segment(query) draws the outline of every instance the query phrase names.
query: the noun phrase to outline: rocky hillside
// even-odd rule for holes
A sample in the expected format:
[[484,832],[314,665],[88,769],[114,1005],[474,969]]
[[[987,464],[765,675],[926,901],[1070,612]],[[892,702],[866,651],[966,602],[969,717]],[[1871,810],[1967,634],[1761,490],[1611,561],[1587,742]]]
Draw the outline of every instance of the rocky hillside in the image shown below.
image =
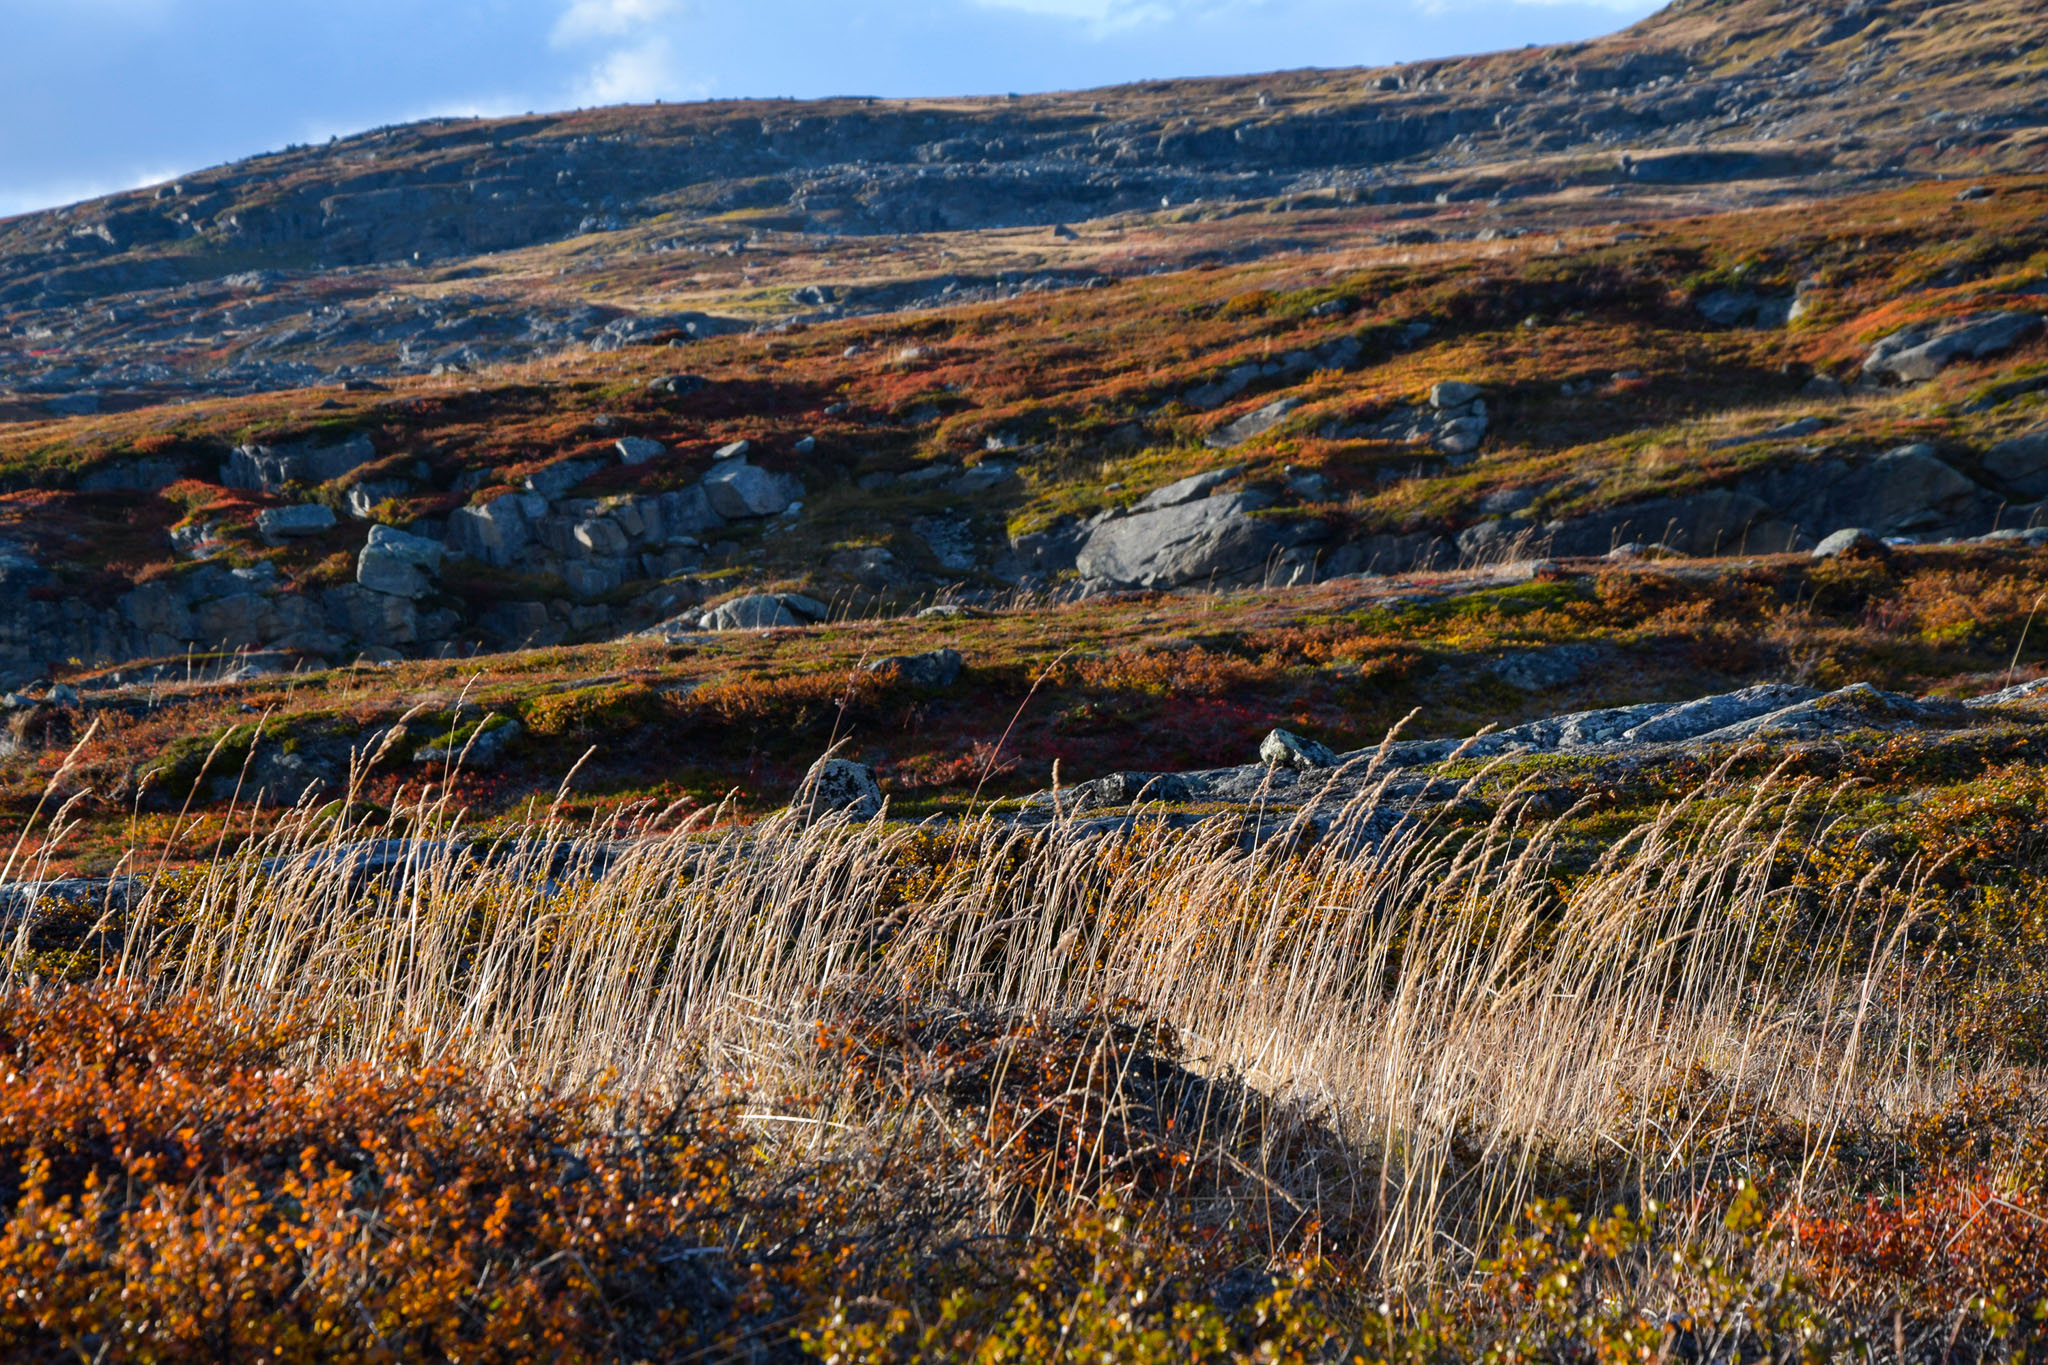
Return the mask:
[[17,420],[0,425],[0,686],[92,674],[277,669],[771,627],[964,603],[1317,581],[1543,557],[1800,554],[1842,532],[1877,543],[2033,535],[2048,515],[2048,442],[2042,409],[2048,242],[2033,99],[2041,21],[2013,5],[1888,3],[1796,8],[1753,1],[1676,7],[1608,41],[1372,72],[1306,73],[1013,100],[664,107],[390,130],[0,226]]
[[1314,250],[1012,298],[614,350],[461,374],[343,384],[0,428],[0,568],[18,603],[0,622],[0,682],[152,660],[182,676],[191,658],[255,651],[273,668],[603,640],[643,630],[677,642],[711,631],[900,612],[932,603],[1308,581],[1540,557],[1800,554],[1844,530],[1891,542],[2033,535],[2048,520],[2043,317],[2048,311],[2048,184],[2011,177],[1898,190],[1815,205],[1472,242],[1364,244],[1335,222]]
[[[659,333],[702,334],[728,319],[871,311],[1169,265],[1201,252],[1184,241],[1110,261],[1062,236],[995,253],[938,239],[1099,221],[1135,228],[1239,214],[1345,209],[1353,231],[1470,233],[1827,194],[1895,179],[2036,167],[2048,119],[2040,15],[2019,0],[1683,0],[1641,25],[1598,42],[1384,68],[1165,82],[1073,94],[937,101],[729,102],[408,125],[204,171],[167,185],[0,223],[0,383],[17,417],[519,359]],[[1281,243],[1239,240],[1231,249],[1256,255]],[[1258,236],[1288,235],[1293,218],[1281,217]]]

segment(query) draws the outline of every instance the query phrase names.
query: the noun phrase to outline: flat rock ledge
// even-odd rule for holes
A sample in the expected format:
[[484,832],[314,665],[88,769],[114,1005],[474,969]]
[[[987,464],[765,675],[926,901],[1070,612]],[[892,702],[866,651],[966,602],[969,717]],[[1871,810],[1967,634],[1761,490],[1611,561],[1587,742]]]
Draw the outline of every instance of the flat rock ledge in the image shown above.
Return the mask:
[[1965,701],[1910,697],[1859,683],[1830,692],[1788,684],[1765,684],[1688,701],[1648,703],[1560,715],[1473,737],[1404,741],[1337,754],[1328,766],[1307,766],[1296,758],[1182,772],[1118,772],[1027,798],[1024,819],[1048,822],[1071,815],[1148,805],[1228,805],[1257,811],[1338,808],[1366,796],[1406,806],[1456,798],[1463,781],[1419,772],[1451,760],[1550,755],[1607,759],[1656,758],[1688,750],[1756,741],[1786,744],[1862,732],[1960,729],[1994,720],[1995,708],[2037,697],[2048,698],[2048,678]]

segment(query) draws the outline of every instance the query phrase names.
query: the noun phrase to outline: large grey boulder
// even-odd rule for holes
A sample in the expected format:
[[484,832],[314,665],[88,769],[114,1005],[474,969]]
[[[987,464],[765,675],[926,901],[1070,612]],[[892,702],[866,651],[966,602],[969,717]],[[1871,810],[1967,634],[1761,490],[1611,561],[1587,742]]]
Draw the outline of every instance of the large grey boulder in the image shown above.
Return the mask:
[[340,442],[328,444],[310,442],[285,445],[247,445],[236,448],[222,467],[222,483],[231,488],[277,493],[289,484],[317,484],[338,478],[378,458],[368,434],[357,433]]
[[1865,374],[1888,376],[1906,384],[1931,379],[1949,364],[1964,358],[1980,358],[2005,351],[2040,330],[2043,321],[2035,314],[2000,311],[1974,314],[1954,323],[1919,323],[1881,339],[1864,360]]
[[1832,501],[1838,510],[1855,514],[1838,516],[1836,525],[1860,525],[1894,533],[1951,527],[1981,512],[1991,500],[1985,490],[1939,459],[1931,445],[1918,443],[1893,449],[1867,464],[1853,482],[1839,489]]
[[1258,751],[1260,762],[1269,767],[1309,771],[1334,767],[1338,762],[1338,756],[1326,746],[1283,729],[1275,728],[1264,737]]
[[801,487],[792,480],[750,464],[742,457],[736,457],[720,462],[701,482],[714,511],[722,517],[732,519],[762,518],[780,513],[801,495]]
[[2048,497],[2048,425],[1994,443],[1982,459],[1984,471],[2013,493],[2026,498]]
[[1210,583],[1235,584],[1259,580],[1278,551],[1309,537],[1306,527],[1252,516],[1267,500],[1250,492],[1210,496],[1174,507],[1109,520],[1092,528],[1076,555],[1076,569],[1082,576],[1125,587],[1158,588]]
[[1846,556],[1853,557],[1881,557],[1888,552],[1882,540],[1864,528],[1851,527],[1835,531],[1822,539],[1811,552],[1814,559],[1828,559]]
[[827,759],[812,767],[799,791],[796,804],[808,820],[817,820],[836,813],[843,813],[855,820],[870,820],[882,813],[883,797],[872,771],[864,765],[841,759]]
[[257,520],[259,533],[268,540],[316,536],[332,529],[338,524],[332,509],[320,504],[301,504],[287,507],[266,509],[259,513]]
[[387,526],[379,525],[371,528],[367,544],[358,557],[356,578],[359,585],[372,591],[412,599],[424,597],[432,590],[428,575],[438,571],[445,553],[443,546],[433,540],[403,532]]
[[748,594],[723,603],[706,612],[701,623],[704,628],[715,630],[757,629],[805,625],[823,620],[827,613],[824,604],[798,594]]
[[1237,419],[1205,437],[1205,444],[1214,449],[1227,449],[1244,443],[1277,427],[1300,405],[1300,399],[1288,397],[1279,399]]

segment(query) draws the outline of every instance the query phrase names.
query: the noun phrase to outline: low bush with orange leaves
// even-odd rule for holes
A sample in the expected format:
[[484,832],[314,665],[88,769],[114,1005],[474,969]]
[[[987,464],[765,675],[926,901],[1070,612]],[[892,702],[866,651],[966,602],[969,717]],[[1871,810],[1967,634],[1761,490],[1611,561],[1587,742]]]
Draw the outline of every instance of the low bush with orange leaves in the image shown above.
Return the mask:
[[476,1072],[449,1063],[304,1065],[319,1040],[304,1027],[262,1023],[194,997],[156,1003],[120,991],[47,987],[0,996],[0,1354],[11,1360],[586,1360],[668,1358],[724,1349],[775,1320],[786,1285],[807,1256],[804,1195],[756,1186],[757,1154],[726,1108],[695,1095],[667,1104],[517,1097],[494,1092]]

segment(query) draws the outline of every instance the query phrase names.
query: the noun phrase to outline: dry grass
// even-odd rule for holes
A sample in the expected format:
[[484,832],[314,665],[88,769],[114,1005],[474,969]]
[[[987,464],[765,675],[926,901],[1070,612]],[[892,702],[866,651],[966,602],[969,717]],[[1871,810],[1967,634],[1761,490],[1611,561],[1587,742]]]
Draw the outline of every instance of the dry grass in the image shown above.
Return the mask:
[[[1873,1016],[1884,947],[1912,898],[1906,890],[1841,886],[1787,938],[1786,893],[1772,875],[1785,811],[1768,784],[1744,805],[1676,804],[1620,841],[1587,874],[1560,882],[1552,830],[1518,823],[1511,802],[1483,832],[1389,819],[1370,800],[1295,821],[1259,846],[1231,827],[1095,829],[1070,816],[1035,831],[992,816],[924,827],[777,817],[745,830],[706,833],[707,817],[640,841],[540,818],[476,858],[450,808],[415,810],[411,824],[447,832],[371,874],[356,832],[307,806],[237,853],[150,893],[108,966],[113,977],[315,1022],[319,1044],[301,1066],[387,1063],[391,1041],[480,1068],[517,1092],[657,1093],[714,1074],[756,1099],[812,1097],[758,1118],[765,1138],[812,1152],[874,1140],[893,1112],[879,1091],[849,1087],[816,1033],[858,1001],[1014,1019],[1081,1019],[1114,1009],[1168,1030],[1210,1084],[1251,1098],[1211,1142],[1307,1224],[1323,1225],[1377,1281],[1414,1288],[1461,1280],[1556,1168],[1590,1171],[1596,1197],[1698,1198],[1697,1175],[1758,1136],[1731,1130],[1701,1166],[1692,1135],[1662,1132],[1624,1102],[1702,1067],[1821,1151],[1841,1116],[1908,1077],[1901,1059],[1870,1040],[1900,1036],[1896,1019]],[[1033,1218],[1069,1217],[1092,1184],[1028,1191]]]

